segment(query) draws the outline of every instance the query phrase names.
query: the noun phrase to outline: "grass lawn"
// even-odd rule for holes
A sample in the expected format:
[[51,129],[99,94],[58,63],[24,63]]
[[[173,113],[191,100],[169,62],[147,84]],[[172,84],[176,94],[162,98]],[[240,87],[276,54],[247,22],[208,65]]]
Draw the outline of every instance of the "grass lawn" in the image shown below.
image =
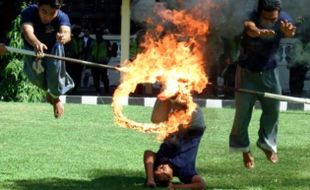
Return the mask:
[[[107,105],[65,105],[66,111],[64,118],[57,120],[53,119],[52,107],[46,104],[0,103],[0,189],[37,190],[74,190],[107,189],[111,190],[118,189],[143,189],[144,173],[142,158],[145,149],[157,150],[159,145],[155,139],[154,135],[138,133],[132,130],[121,128],[114,124],[111,107]],[[278,144],[280,162],[276,165],[272,165],[265,159],[265,155],[255,146],[259,121],[260,110],[254,111],[250,129],[252,151],[256,159],[256,169],[248,170],[243,167],[242,157],[241,153],[229,153],[228,144],[228,138],[234,115],[234,109],[203,109],[207,126],[205,134],[201,144],[197,160],[198,171],[206,180],[209,189],[250,189],[254,190],[265,189],[310,189],[310,138],[309,112],[287,112],[281,113]],[[137,121],[149,122],[151,108],[132,106],[127,106],[124,111],[127,116]]]

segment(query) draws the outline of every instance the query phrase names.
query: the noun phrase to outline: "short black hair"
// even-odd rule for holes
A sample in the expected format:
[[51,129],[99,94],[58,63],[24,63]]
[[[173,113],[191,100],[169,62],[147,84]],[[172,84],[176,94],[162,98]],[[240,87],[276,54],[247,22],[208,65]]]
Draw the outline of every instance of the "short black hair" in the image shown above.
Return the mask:
[[258,12],[260,12],[264,10],[265,11],[272,11],[276,10],[281,11],[282,5],[282,4],[281,0],[259,0],[258,5]]
[[164,174],[165,176],[165,178],[163,179],[159,179],[155,174],[154,178],[155,182],[158,187],[168,187],[170,182],[168,175]]
[[63,0],[38,0],[38,4],[39,6],[44,5],[48,5],[53,8],[58,9],[60,9],[63,4]]

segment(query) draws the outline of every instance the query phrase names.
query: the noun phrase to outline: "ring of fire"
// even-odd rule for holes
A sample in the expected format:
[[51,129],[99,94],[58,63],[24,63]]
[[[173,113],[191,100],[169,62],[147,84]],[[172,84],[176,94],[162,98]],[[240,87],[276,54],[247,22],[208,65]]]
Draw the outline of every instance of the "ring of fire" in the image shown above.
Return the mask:
[[[193,101],[192,92],[201,93],[208,82],[205,70],[205,60],[203,54],[203,47],[208,29],[208,23],[204,21],[200,21],[183,11],[177,11],[163,10],[157,12],[161,17],[177,26],[178,32],[166,30],[163,25],[158,25],[144,35],[143,44],[142,42],[143,51],[137,55],[133,62],[127,61],[121,66],[121,83],[114,92],[112,105],[116,123],[122,127],[134,129],[143,132],[150,132],[159,133],[158,139],[163,139],[168,135],[178,130],[180,124],[187,126],[190,122],[192,113],[195,109],[196,105]],[[172,112],[169,116],[168,121],[158,124],[145,123],[145,124],[133,121],[125,117],[122,112],[122,104],[123,100],[128,98],[129,94],[135,91],[137,85],[142,83],[159,83],[162,87],[160,96],[168,98],[175,95],[188,105],[186,111],[180,112]]]

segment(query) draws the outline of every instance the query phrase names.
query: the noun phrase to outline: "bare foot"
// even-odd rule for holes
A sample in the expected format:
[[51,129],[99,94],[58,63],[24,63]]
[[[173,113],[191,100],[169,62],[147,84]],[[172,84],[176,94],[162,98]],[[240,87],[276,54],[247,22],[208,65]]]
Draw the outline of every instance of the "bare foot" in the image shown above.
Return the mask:
[[47,101],[53,106],[54,114],[55,118],[58,119],[63,115],[64,111],[64,107],[62,103],[59,98],[53,98],[51,95],[47,94]]
[[251,153],[250,151],[248,152],[243,152],[243,158],[244,166],[248,169],[253,169],[254,167],[254,158]]
[[265,154],[267,158],[271,163],[275,164],[277,163],[279,159],[276,153],[272,151],[268,150],[267,150],[263,148],[258,144],[257,143],[257,147],[262,150]]
[[59,98],[57,98],[54,103],[53,105],[54,111],[54,115],[57,120],[59,118],[63,115],[64,111],[64,107],[62,103]]

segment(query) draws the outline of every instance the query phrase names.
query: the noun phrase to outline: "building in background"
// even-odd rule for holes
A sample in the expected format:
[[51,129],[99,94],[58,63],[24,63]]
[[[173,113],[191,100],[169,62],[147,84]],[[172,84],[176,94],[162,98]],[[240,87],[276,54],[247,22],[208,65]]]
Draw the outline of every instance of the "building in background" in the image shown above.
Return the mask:
[[[108,29],[111,34],[120,35],[121,31],[121,8],[122,0],[64,0],[64,5],[61,9],[68,14],[73,24],[81,25],[83,27],[89,27],[90,29],[94,29],[100,27]],[[5,31],[10,29],[5,26],[8,26],[12,18],[17,16],[20,12],[20,9],[22,2],[35,2],[35,0],[0,0],[0,25],[0,33],[2,38]],[[139,28],[133,23],[131,23],[131,34],[134,34]]]
[[115,34],[120,34],[120,27],[121,17],[120,13],[122,0],[77,0],[72,1],[68,0],[64,0],[64,7],[62,8],[69,16],[73,24],[77,24],[83,27],[88,27],[91,31],[98,27],[105,28],[103,29],[108,29],[110,33]]

